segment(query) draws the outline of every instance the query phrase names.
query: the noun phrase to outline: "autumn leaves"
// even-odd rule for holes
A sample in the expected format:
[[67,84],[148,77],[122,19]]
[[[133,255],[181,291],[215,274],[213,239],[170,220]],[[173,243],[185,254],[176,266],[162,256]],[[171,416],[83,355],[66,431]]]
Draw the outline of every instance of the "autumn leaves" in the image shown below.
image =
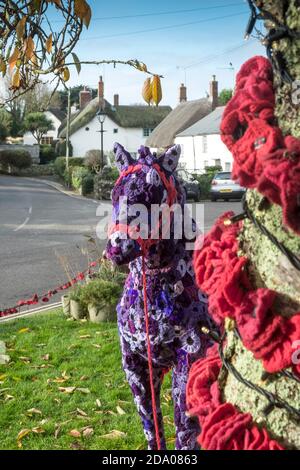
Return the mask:
[[162,99],[162,91],[160,77],[157,75],[155,75],[151,78],[147,78],[144,84],[142,92],[143,99],[149,104],[150,106],[153,102],[157,107],[158,105]]

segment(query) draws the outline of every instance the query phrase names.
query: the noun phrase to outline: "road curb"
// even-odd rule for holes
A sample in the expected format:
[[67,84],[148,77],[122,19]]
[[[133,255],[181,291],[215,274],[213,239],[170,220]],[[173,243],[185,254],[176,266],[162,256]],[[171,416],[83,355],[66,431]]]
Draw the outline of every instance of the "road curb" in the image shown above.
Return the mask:
[[61,301],[48,305],[46,305],[29,310],[28,311],[10,315],[9,316],[0,318],[0,324],[4,323],[36,314],[43,313],[62,307],[62,305]]
[[65,195],[73,198],[85,201],[89,201],[98,204],[102,202],[94,199],[86,198],[74,192],[75,191],[68,190],[63,186],[59,183],[54,182],[47,180],[36,178],[26,177],[26,179],[36,182],[40,182],[53,188]]

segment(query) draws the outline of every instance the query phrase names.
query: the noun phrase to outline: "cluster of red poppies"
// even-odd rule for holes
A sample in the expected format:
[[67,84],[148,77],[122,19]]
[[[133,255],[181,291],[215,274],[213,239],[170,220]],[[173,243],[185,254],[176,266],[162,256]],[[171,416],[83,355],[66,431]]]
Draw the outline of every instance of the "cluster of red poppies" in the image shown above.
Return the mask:
[[221,361],[216,347],[210,349],[208,356],[204,359],[199,360],[192,365],[187,386],[187,406],[190,414],[198,417],[201,428],[201,433],[198,439],[200,445],[206,450],[285,450],[277,441],[271,439],[265,429],[261,429],[254,425],[251,415],[239,412],[236,407],[229,403],[222,403],[217,379],[221,368]]
[[254,57],[244,64],[237,77],[236,91],[234,96],[228,104],[225,110],[221,126],[222,139],[232,153],[234,158],[233,171],[233,178],[239,180],[240,184],[248,188],[255,188],[272,202],[282,206],[284,223],[296,232],[300,234],[300,140],[290,136],[284,136],[281,130],[276,124],[274,113],[275,105],[275,98],[273,86],[273,75],[271,63],[265,57]]
[[238,243],[237,238],[240,228],[240,224],[225,225],[233,214],[229,212],[220,217],[213,228],[206,237],[203,246],[200,250],[195,250],[194,259],[194,267],[198,285],[209,297],[209,311],[217,323],[221,325],[226,317],[234,319],[239,330],[244,346],[251,351],[256,359],[261,360],[266,371],[270,373],[274,373],[288,367],[293,367],[294,373],[300,376],[300,365],[293,364],[294,345],[300,337],[300,312],[288,319],[276,314],[274,307],[274,303],[276,296],[275,292],[266,288],[252,289],[245,267],[248,258],[238,256]]
[[3,317],[14,314],[19,313],[21,308],[25,306],[30,306],[38,304],[40,301],[44,303],[49,302],[51,297],[52,297],[60,292],[68,289],[79,282],[84,280],[86,275],[91,273],[91,268],[97,266],[98,262],[94,261],[94,262],[89,263],[89,267],[86,271],[80,272],[70,281],[65,284],[59,286],[54,289],[50,290],[46,293],[39,295],[35,293],[31,298],[19,300],[15,306],[2,310],[0,310],[0,318]]

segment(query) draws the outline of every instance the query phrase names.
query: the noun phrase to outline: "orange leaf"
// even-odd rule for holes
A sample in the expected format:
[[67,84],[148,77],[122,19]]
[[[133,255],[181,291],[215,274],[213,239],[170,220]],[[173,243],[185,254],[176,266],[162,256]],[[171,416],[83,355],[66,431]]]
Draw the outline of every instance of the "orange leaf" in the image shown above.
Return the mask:
[[47,39],[46,42],[46,49],[49,54],[52,52],[53,41],[53,37],[52,32]]

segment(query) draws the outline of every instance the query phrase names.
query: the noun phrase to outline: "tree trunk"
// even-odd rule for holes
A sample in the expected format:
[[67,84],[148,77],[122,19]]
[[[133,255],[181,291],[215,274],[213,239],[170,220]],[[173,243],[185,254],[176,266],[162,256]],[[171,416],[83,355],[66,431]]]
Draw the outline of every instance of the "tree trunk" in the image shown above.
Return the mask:
[[[300,273],[292,266],[288,260],[250,221],[246,221],[240,237],[240,249],[249,259],[249,272],[253,287],[266,287],[276,291],[278,295],[276,311],[287,318],[300,311]],[[238,406],[242,412],[250,412],[255,422],[266,427],[270,434],[288,448],[300,448],[300,433],[299,424],[292,419],[285,410],[276,407],[267,416],[264,411],[268,403],[262,396],[238,381],[231,375],[222,375],[220,381],[222,388],[224,401],[230,402]],[[231,330],[231,323],[227,322],[228,341],[225,355],[245,378],[280,396],[296,408],[300,406],[300,385],[295,380],[275,374],[267,376],[260,361],[254,359],[252,353],[247,351]],[[290,230],[283,226],[281,207],[273,205],[261,210],[257,209],[262,196],[255,191],[248,191],[248,203],[250,208],[267,229],[296,254],[300,255],[300,237]],[[279,125],[285,135],[290,134],[300,139],[300,106],[293,102],[292,97],[293,90],[291,85],[281,81],[279,74],[275,71],[274,85],[276,92],[276,114]],[[293,30],[300,32],[300,0],[257,0],[256,4],[259,9],[270,12],[282,23],[286,24]],[[300,80],[300,40],[284,38],[272,46],[282,52],[286,65],[286,69],[294,80]],[[266,26],[270,29],[274,26],[267,22]]]

